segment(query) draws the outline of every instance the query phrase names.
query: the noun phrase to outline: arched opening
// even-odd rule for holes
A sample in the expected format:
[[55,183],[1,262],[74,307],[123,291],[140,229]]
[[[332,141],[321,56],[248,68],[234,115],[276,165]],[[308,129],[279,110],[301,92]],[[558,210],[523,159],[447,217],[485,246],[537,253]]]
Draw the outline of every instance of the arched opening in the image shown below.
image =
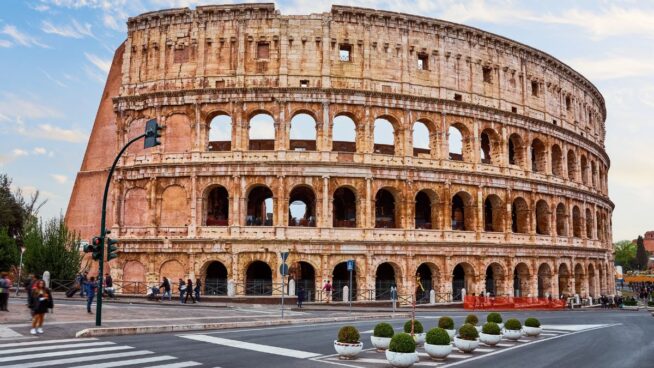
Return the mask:
[[532,141],[531,148],[531,153],[532,171],[535,172],[544,173],[546,170],[546,155],[545,146],[543,142],[536,138]]
[[188,152],[191,148],[191,126],[192,126],[187,115],[181,114],[172,114],[166,120],[166,127],[163,133],[163,139],[162,146],[165,153],[177,153]]
[[567,163],[568,175],[568,179],[572,181],[577,181],[577,162],[575,153],[571,150],[569,150],[567,154]]
[[[178,283],[179,279],[186,280],[187,273],[183,265],[178,261],[173,259],[165,262],[160,266],[159,275],[159,279],[162,279],[163,277],[167,277],[171,283]],[[176,289],[171,289],[174,291]]]
[[147,286],[145,276],[145,266],[141,262],[135,261],[127,261],[123,268],[123,273],[122,294],[139,294],[147,292]]
[[463,156],[463,136],[462,132],[458,128],[454,126],[450,126],[448,130],[449,159],[457,161],[463,161],[464,157]]
[[583,297],[585,296],[585,291],[583,288],[585,275],[584,274],[584,270],[582,265],[578,263],[575,267],[574,273],[575,281],[575,294],[577,294]]
[[[349,285],[350,273],[347,269],[347,262],[341,262],[335,266],[332,276],[332,286],[333,284],[332,299],[335,301],[339,301],[343,300],[343,288]],[[352,272],[352,301],[357,300],[357,273],[355,268]]]
[[148,209],[148,198],[146,190],[142,188],[132,188],[125,193],[124,202],[122,208],[122,213],[123,225],[127,227],[132,227],[151,226],[150,212]]
[[592,235],[593,225],[593,221],[592,212],[590,209],[586,209],[585,213],[586,229],[586,237],[589,239],[593,239],[593,233]]
[[421,154],[429,156],[430,152],[430,132],[426,125],[422,122],[416,122],[413,126],[413,155],[418,156]]
[[272,116],[264,113],[253,115],[249,121],[249,150],[274,150],[275,132],[274,120]]
[[596,273],[593,264],[589,264],[588,267],[588,295],[592,297],[596,297],[597,295],[596,290],[597,292],[596,283]]
[[[419,302],[429,302],[429,292],[434,289],[436,293],[438,293],[439,281],[438,283],[439,276],[439,272],[437,267],[432,263],[421,263],[417,269],[415,277],[419,280],[421,285],[424,290],[423,296],[425,294],[426,300],[424,297],[416,300]],[[416,291],[417,295],[421,295],[422,291],[418,285]]]
[[503,213],[505,212],[505,208],[503,211],[503,203],[501,199],[496,195],[492,194],[487,196],[486,200],[484,202],[484,231],[491,232],[503,232],[504,228]]
[[583,226],[581,218],[581,214],[580,210],[578,206],[574,206],[573,209],[573,236],[579,238],[583,237],[582,236],[583,230]]
[[559,267],[558,276],[559,294],[564,298],[571,296],[569,281],[570,281],[570,273],[566,264],[562,263]]
[[183,227],[188,225],[190,212],[188,204],[187,192],[183,187],[176,185],[172,185],[165,189],[162,195],[162,200],[160,218],[160,227]]
[[395,228],[397,224],[396,221],[396,216],[395,199],[391,192],[385,189],[380,189],[375,196],[375,228]]
[[228,226],[229,212],[229,198],[227,190],[223,186],[218,186],[211,189],[207,197],[206,218],[206,226]]
[[524,145],[522,138],[517,134],[513,133],[509,138],[508,143],[508,160],[510,165],[514,165],[524,167],[525,160]]
[[310,263],[302,261],[293,263],[289,269],[289,273],[292,278],[296,283],[295,289],[296,291],[296,296],[301,287],[304,291],[305,299],[307,301],[315,301],[315,269]]
[[542,298],[552,296],[552,274],[551,269],[549,265],[545,263],[540,265],[538,272],[538,278],[537,282],[538,288],[538,297]]
[[390,294],[391,287],[397,287],[397,283],[396,279],[395,270],[391,263],[386,262],[381,264],[377,267],[376,273],[375,284],[375,296],[376,300],[387,300],[391,299],[391,292]]
[[514,270],[514,280],[513,284],[514,288],[514,296],[518,297],[529,296],[531,291],[529,285],[530,274],[528,266],[524,263],[519,263]]
[[232,129],[232,120],[230,116],[226,115],[217,115],[210,121],[208,137],[208,151],[231,151]]
[[394,155],[395,151],[395,132],[393,126],[389,120],[383,118],[379,118],[374,121],[374,153]]
[[602,231],[602,217],[600,212],[598,210],[596,213],[596,238],[601,241],[605,240],[604,239],[604,235]]
[[299,151],[316,151],[316,121],[311,115],[304,113],[299,113],[294,116],[291,121],[290,136],[290,150]]
[[227,283],[228,273],[226,268],[223,263],[218,261],[214,261],[209,264],[206,270],[205,276],[204,287],[204,295],[227,295]]
[[262,261],[254,261],[247,267],[246,276],[245,295],[272,295],[272,271],[268,264]]
[[356,197],[353,191],[346,187],[340,187],[334,192],[333,205],[333,227],[356,227]]
[[452,197],[451,220],[452,230],[470,231],[474,230],[474,210],[472,204],[472,198],[467,192],[459,192]]
[[316,201],[314,192],[309,186],[298,186],[292,190],[289,196],[289,206],[288,211],[289,213],[288,226],[316,227],[315,206]]
[[517,233],[521,233],[526,234],[529,230],[529,209],[526,201],[523,198],[519,197],[513,200],[512,207],[512,217],[511,222],[512,232]]
[[432,229],[432,207],[431,200],[428,194],[424,190],[417,193],[415,200],[415,229]]
[[251,190],[247,198],[247,205],[246,226],[272,226],[274,217],[273,214],[273,195],[271,190],[266,186],[257,186]]
[[556,144],[552,146],[551,158],[552,164],[552,171],[553,175],[561,177],[563,176],[563,172],[562,153],[561,148],[557,145]]
[[584,185],[588,185],[589,179],[588,181],[589,168],[588,161],[585,155],[582,154],[580,162],[581,164],[581,176],[582,182]]
[[597,187],[597,168],[595,162],[591,162],[591,173],[592,187],[595,188]]
[[558,236],[567,236],[567,214],[565,206],[563,203],[559,203],[556,208],[556,231]]
[[500,296],[505,294],[506,292],[504,289],[505,279],[505,275],[503,267],[498,263],[494,262],[489,265],[486,270],[485,292],[490,294],[492,296]]
[[543,200],[539,200],[536,205],[536,233],[540,235],[550,235],[550,210],[548,204]]
[[343,115],[336,116],[333,121],[333,132],[332,151],[345,152],[356,152],[356,126],[354,122],[350,117]]
[[457,264],[453,270],[452,275],[452,301],[458,301],[462,300],[462,290],[464,287],[470,296],[473,292],[470,287],[474,278],[474,272],[472,266],[466,262]]

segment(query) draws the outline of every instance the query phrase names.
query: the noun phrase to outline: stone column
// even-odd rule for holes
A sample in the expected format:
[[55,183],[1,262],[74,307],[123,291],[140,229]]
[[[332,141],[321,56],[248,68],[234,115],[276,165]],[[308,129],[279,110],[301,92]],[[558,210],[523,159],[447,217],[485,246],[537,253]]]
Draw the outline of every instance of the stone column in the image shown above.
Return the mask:
[[329,184],[329,176],[324,174],[323,179],[322,204],[322,214],[321,219],[318,226],[325,227],[332,227],[333,223],[331,219],[332,214],[330,210]]
[[332,125],[330,119],[330,106],[329,102],[323,102],[322,107],[323,107],[322,120],[322,142],[320,146],[320,151],[332,151],[332,146],[333,138]]
[[277,177],[278,187],[276,193],[274,193],[273,202],[273,226],[287,226],[288,208],[287,204],[286,191],[285,193],[286,188],[285,184],[286,180],[284,175],[280,175]]
[[366,177],[366,197],[365,208],[364,221],[365,227],[370,228],[375,228],[375,211],[374,200],[372,197],[372,177]]
[[[191,219],[189,229],[189,237],[195,237],[198,224],[197,211],[197,203],[198,199],[197,190],[198,190],[197,185],[197,176],[194,172],[191,177],[191,198],[190,202],[191,206]],[[203,219],[200,217],[200,221]]]

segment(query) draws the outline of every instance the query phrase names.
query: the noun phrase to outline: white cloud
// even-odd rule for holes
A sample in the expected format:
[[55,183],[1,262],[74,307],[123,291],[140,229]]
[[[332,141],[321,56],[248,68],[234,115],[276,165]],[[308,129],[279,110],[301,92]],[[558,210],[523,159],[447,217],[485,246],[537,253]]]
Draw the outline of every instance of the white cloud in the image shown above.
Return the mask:
[[59,174],[51,174],[51,176],[56,182],[60,184],[64,184],[66,183],[68,179],[67,176]]
[[59,118],[63,117],[63,114],[57,110],[44,105],[41,101],[38,101],[33,98],[26,98],[18,96],[12,93],[4,92],[0,92],[0,120],[2,120],[2,116],[4,116],[6,120],[16,120],[20,118],[36,119],[47,118]]
[[577,58],[567,61],[572,67],[583,75],[591,80],[604,80],[631,77],[654,75],[654,64],[648,59],[642,59],[625,56],[615,56],[617,57],[599,58]]
[[111,66],[111,60],[109,59],[103,59],[96,55],[89,53],[84,52],[85,56],[93,65],[106,74],[108,74],[109,71]]
[[67,129],[55,126],[48,124],[41,124],[33,131],[26,135],[38,138],[63,141],[74,143],[82,143],[88,141],[88,134],[79,130]]
[[92,69],[90,66],[86,65],[83,68],[87,76],[91,79],[97,82],[102,85],[104,85],[106,80],[106,75],[107,74],[103,75],[95,69]]
[[0,154],[0,166],[2,166],[6,164],[11,162],[20,157],[28,156],[30,154],[27,151],[22,149],[17,148],[12,150],[9,154]]
[[13,44],[13,43],[7,40],[0,39],[0,47],[7,48],[11,47]]
[[7,24],[0,30],[0,34],[4,34],[9,36],[17,44],[28,47],[36,46],[44,48],[48,48],[50,47],[42,43],[32,36],[22,32],[18,30],[15,26]]
[[80,39],[86,37],[94,37],[94,36],[91,30],[91,24],[87,23],[81,24],[74,19],[73,18],[71,24],[57,26],[53,24],[49,21],[43,21],[41,28],[43,32],[50,34],[55,34],[64,37]]
[[39,4],[41,5],[37,5],[32,8],[33,9],[37,11],[42,12],[49,10],[50,8],[49,6],[44,4]]
[[67,88],[68,86],[64,83],[57,79],[51,76],[50,74],[43,70],[40,71],[46,76],[47,80],[48,79],[61,87]]
[[25,150],[16,148],[12,152],[13,156],[18,157],[24,156],[28,156],[29,154],[29,152]]
[[37,155],[43,155],[47,153],[47,150],[45,148],[41,147],[36,147],[33,149],[33,153]]

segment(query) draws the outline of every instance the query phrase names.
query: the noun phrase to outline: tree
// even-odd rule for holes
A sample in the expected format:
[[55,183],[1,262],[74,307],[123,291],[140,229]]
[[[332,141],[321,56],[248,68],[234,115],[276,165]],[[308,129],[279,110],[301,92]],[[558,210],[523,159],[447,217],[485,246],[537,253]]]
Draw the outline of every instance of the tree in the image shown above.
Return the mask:
[[614,258],[616,264],[622,266],[625,271],[633,269],[634,262],[636,257],[636,245],[632,241],[626,240],[622,240],[614,244]]
[[18,265],[19,260],[19,252],[14,239],[9,235],[7,229],[3,228],[0,228],[0,271],[10,271],[12,266]]
[[639,236],[637,240],[637,248],[636,253],[635,260],[637,267],[637,269],[642,270],[647,270],[648,263],[649,259],[649,256],[646,251],[644,247],[644,241],[642,236]]
[[23,241],[26,248],[24,255],[24,265],[27,271],[35,274],[42,275],[44,271],[49,271],[52,279],[69,280],[73,279],[79,271],[82,258],[78,248],[80,240],[78,234],[70,231],[65,224],[63,216],[58,218],[54,218],[45,222],[39,223],[35,221],[29,221],[26,225]]

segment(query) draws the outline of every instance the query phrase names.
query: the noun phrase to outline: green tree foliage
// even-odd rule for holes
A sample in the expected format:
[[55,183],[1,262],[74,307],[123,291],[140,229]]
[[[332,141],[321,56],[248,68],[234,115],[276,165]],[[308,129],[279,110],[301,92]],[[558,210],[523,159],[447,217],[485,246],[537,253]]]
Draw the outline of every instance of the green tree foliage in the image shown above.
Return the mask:
[[626,240],[622,240],[614,244],[614,258],[616,264],[622,266],[625,271],[633,269],[634,264],[636,257],[636,245],[632,241]]
[[50,272],[52,279],[61,279],[68,280],[73,279],[79,271],[82,258],[78,249],[79,240],[79,236],[68,229],[64,222],[63,216],[58,217],[39,224],[35,221],[29,222],[26,227],[23,239],[26,248],[24,256],[24,266],[28,272],[40,275],[46,270]]
[[0,228],[0,271],[10,271],[12,266],[18,265],[20,255],[14,239],[9,235],[7,229],[3,228]]
[[0,174],[0,227],[5,229],[10,237],[18,235],[22,228],[24,216],[24,211],[11,189],[11,179],[5,174]]
[[639,236],[637,240],[637,246],[635,260],[637,269],[642,270],[646,270],[648,265],[649,256],[645,249],[644,244],[643,236]]

